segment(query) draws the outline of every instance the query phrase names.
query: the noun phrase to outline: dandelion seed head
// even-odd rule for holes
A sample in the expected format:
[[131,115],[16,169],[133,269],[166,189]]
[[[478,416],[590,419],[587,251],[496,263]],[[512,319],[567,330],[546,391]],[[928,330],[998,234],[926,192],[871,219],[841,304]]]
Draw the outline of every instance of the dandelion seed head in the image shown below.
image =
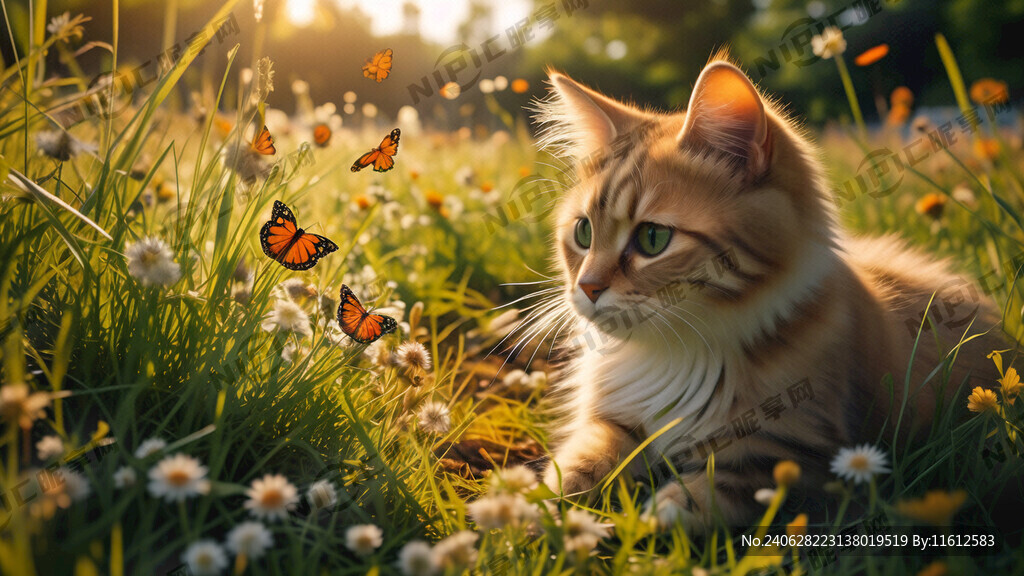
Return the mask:
[[829,59],[841,54],[845,51],[847,45],[841,30],[835,26],[830,26],[823,29],[820,35],[817,35],[812,38],[812,50],[814,54],[824,59]]
[[309,317],[301,306],[290,300],[284,299],[278,299],[275,303],[274,307],[264,318],[262,326],[265,331],[272,332],[284,332],[293,333],[302,337],[308,337],[312,335]]
[[428,433],[435,434],[444,434],[448,432],[451,426],[450,411],[444,403],[431,401],[424,404],[418,412],[418,421],[420,429]]
[[181,276],[180,266],[173,259],[173,253],[168,245],[158,238],[154,237],[146,237],[136,242],[128,244],[125,249],[128,271],[133,276],[144,286],[168,286],[177,282]]
[[396,362],[402,367],[424,371],[430,371],[432,364],[431,358],[429,353],[422,343],[414,341],[407,341],[398,346],[396,353]]

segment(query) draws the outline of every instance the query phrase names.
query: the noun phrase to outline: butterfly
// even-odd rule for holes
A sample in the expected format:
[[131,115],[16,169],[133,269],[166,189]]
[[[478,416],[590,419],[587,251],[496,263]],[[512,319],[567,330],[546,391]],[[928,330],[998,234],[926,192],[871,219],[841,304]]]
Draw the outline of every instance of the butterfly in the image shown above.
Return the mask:
[[261,245],[265,254],[286,268],[293,270],[306,270],[311,268],[324,256],[339,249],[338,246],[330,240],[322,236],[306,232],[297,226],[295,217],[290,209],[282,202],[275,201],[271,218],[261,229],[260,234]]
[[320,147],[326,147],[332,135],[331,129],[324,123],[319,123],[314,127],[313,134],[316,145]]
[[375,80],[379,83],[389,76],[392,65],[393,50],[389,48],[375,54],[371,59],[367,60],[362,69],[364,77]]
[[373,164],[374,170],[378,172],[385,172],[393,168],[394,164],[393,156],[397,154],[400,136],[400,129],[395,128],[382,141],[378,147],[363,155],[352,164],[351,172],[357,172]]
[[375,314],[367,311],[347,285],[342,285],[340,292],[340,302],[337,313],[337,320],[344,333],[357,342],[364,344],[372,343],[384,335],[394,332],[398,325],[394,318],[385,315]]
[[274,145],[274,141],[268,128],[264,125],[263,129],[257,132],[251,144],[252,149],[256,152],[263,155],[272,155],[276,153],[276,149]]

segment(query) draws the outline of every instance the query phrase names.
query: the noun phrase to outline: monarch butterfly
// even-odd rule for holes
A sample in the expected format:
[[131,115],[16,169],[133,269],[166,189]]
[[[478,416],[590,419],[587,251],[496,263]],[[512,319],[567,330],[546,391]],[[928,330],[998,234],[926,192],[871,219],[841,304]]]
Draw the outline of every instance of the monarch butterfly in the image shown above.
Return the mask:
[[293,270],[306,270],[311,268],[324,256],[339,249],[335,243],[322,236],[306,232],[297,226],[295,217],[290,209],[282,202],[275,201],[270,221],[266,222],[260,232],[261,245],[265,254],[286,268]]
[[332,135],[331,129],[324,123],[320,123],[315,126],[313,131],[314,141],[317,146],[322,147],[326,147]]
[[264,155],[274,155],[276,151],[273,138],[268,128],[264,125],[263,129],[257,132],[251,144],[253,150],[258,153]]
[[354,162],[351,168],[351,172],[357,172],[373,164],[375,172],[385,172],[393,168],[394,164],[393,156],[397,154],[400,136],[400,129],[395,128],[382,141],[378,147],[363,155]]
[[389,76],[392,65],[393,50],[389,48],[377,53],[370,59],[368,59],[362,69],[364,77],[375,80],[379,83]]
[[340,302],[337,312],[337,320],[344,333],[357,342],[364,344],[372,343],[385,334],[394,332],[398,325],[394,318],[385,315],[375,314],[367,311],[347,285],[342,285],[340,292]]

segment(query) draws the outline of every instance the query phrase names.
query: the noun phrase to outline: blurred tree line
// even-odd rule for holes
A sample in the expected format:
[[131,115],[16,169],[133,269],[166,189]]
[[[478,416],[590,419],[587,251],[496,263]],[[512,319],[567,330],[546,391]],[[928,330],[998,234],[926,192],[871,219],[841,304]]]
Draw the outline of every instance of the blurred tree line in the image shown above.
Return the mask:
[[[847,7],[877,5],[881,10],[846,31],[846,57],[866,116],[874,117],[876,96],[886,97],[896,86],[908,86],[916,96],[916,105],[951,105],[954,99],[933,42],[937,31],[948,37],[968,83],[987,76],[1008,82],[1012,99],[1024,89],[1024,41],[1024,3],[1019,0],[649,0],[640,3],[611,0],[534,0],[534,10],[524,29],[521,22],[495,22],[495,0],[471,0],[468,15],[451,47],[430,43],[420,35],[428,23],[411,4],[396,14],[377,14],[373,17],[404,19],[400,34],[375,39],[370,30],[370,15],[332,0],[318,0],[312,25],[297,28],[285,18],[287,0],[266,0],[262,24],[255,22],[251,1],[245,0],[234,11],[240,31],[222,43],[213,41],[185,78],[189,89],[214,91],[225,68],[227,50],[237,42],[242,45],[236,66],[252,66],[257,56],[271,56],[277,73],[271,105],[290,113],[294,108],[291,81],[304,80],[315,103],[334,101],[342,109],[342,94],[355,91],[358,103],[373,102],[384,117],[392,119],[402,105],[415,105],[422,117],[437,119],[444,128],[481,122],[490,105],[479,90],[479,80],[503,75],[528,81],[526,93],[500,92],[491,97],[507,110],[521,110],[532,97],[544,94],[544,70],[549,65],[612,95],[659,108],[684,108],[697,73],[713,52],[725,46],[762,87],[781,98],[794,111],[817,123],[849,112],[834,63],[816,60],[802,66],[783,60],[784,51],[793,49],[793,38],[812,22]],[[167,42],[183,42],[215,12],[218,3],[201,0],[121,0],[120,65],[141,64],[158,56]],[[49,17],[68,11],[91,16],[84,41],[111,41],[112,3],[89,0],[49,0]],[[361,77],[363,61],[385,47],[395,51],[393,75],[380,84]],[[27,2],[8,3],[16,42],[22,55],[27,44]],[[892,50],[882,61],[864,69],[852,65],[855,55],[883,42]],[[109,69],[110,54],[100,46],[79,56],[89,74]],[[453,66],[463,93],[452,102],[439,96],[441,82]],[[69,74],[53,52],[49,58],[48,74]],[[775,55],[781,64],[760,74],[755,63]],[[9,41],[0,46],[6,64],[13,62]],[[560,17],[540,23],[542,11],[555,11]],[[179,102],[187,102],[188,94],[178,94]]]

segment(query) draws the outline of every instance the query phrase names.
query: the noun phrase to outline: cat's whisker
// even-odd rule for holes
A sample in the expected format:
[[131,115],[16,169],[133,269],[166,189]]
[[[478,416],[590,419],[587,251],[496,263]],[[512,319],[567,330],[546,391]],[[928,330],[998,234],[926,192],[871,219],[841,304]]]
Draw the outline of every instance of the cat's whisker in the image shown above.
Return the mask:
[[[700,331],[692,324],[689,321],[668,309],[663,309],[685,323],[704,343],[712,357],[712,360],[715,360],[715,353],[708,341]],[[656,310],[652,308],[652,311],[668,324],[667,319]]]
[[492,311],[509,307],[528,299],[535,298],[555,292],[560,291],[561,287],[556,286],[556,287],[549,288],[532,292],[515,300],[499,306],[493,307]]
[[[548,335],[550,335],[552,331],[559,327],[560,323],[567,315],[571,313],[571,310],[564,310],[559,316],[552,321],[551,326],[538,343],[536,348],[526,365],[526,369],[531,365],[537,354],[540,350],[543,344],[547,339]],[[553,347],[553,342],[551,346]],[[550,349],[549,354],[550,356]]]

